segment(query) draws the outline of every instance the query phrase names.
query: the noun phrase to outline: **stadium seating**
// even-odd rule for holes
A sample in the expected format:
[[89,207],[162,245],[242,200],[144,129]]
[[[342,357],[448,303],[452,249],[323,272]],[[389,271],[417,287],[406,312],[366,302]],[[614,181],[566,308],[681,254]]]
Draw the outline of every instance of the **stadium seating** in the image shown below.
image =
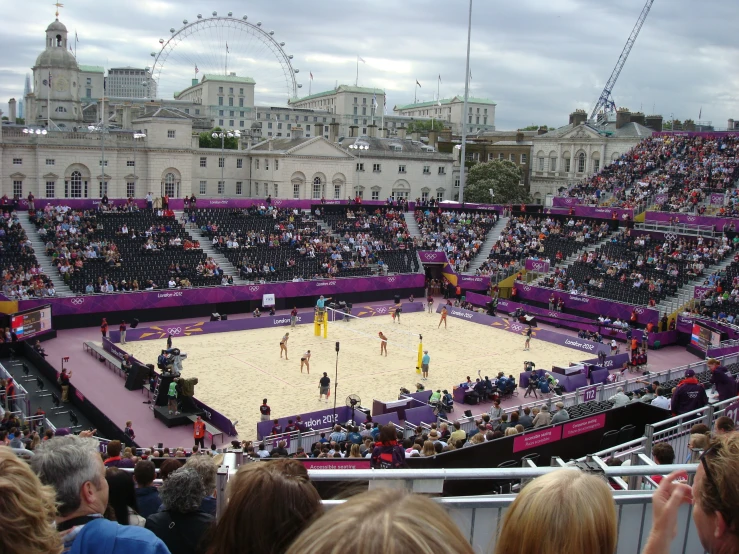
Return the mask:
[[21,226],[16,211],[3,211],[0,220],[0,270],[2,277],[3,294],[12,299],[26,299],[53,296],[55,292],[53,286],[46,275],[42,272],[33,249],[25,231]]

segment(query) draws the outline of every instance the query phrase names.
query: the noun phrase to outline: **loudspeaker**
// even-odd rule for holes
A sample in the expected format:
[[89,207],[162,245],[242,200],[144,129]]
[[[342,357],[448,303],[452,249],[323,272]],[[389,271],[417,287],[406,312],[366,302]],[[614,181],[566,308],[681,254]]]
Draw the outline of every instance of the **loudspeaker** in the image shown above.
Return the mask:
[[464,415],[466,417],[472,417],[472,415],[473,415],[471,410],[465,410]]
[[150,369],[144,365],[134,364],[131,370],[128,374],[125,385],[126,389],[131,390],[139,390],[143,388],[143,384],[147,381],[149,375]]
[[400,303],[400,295],[395,295],[394,298],[395,305],[396,304]]
[[135,318],[134,318],[131,323],[130,327],[136,329],[139,324],[139,319]]
[[224,321],[228,320],[228,315],[226,314],[222,314],[221,316],[221,320]]

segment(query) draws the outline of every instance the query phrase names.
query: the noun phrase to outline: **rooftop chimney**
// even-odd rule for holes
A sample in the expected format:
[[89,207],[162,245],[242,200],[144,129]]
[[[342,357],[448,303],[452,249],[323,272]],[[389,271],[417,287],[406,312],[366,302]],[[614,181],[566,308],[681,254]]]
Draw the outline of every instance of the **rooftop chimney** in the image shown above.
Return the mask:
[[520,142],[519,143],[524,141],[524,133],[522,132],[517,132],[516,135],[516,142]]
[[8,120],[9,118],[9,123],[14,124],[16,123],[17,118],[16,111],[17,107],[16,104],[16,100],[12,97],[8,102],[9,111]]
[[433,147],[436,148],[438,140],[437,131],[433,130],[430,130],[428,134],[428,145]]
[[619,129],[630,123],[631,119],[631,114],[628,108],[622,108],[617,109],[616,122],[616,128]]
[[339,123],[335,122],[333,122],[329,124],[329,141],[333,143],[337,142],[338,138],[339,127]]
[[374,138],[376,137],[377,125],[373,124],[372,124],[368,126],[368,131],[369,137]]
[[420,141],[420,131],[414,131],[412,134],[412,140],[418,142]]
[[397,137],[402,140],[406,138],[406,134],[407,130],[403,125],[400,125],[402,126],[397,128]]
[[273,149],[273,137],[269,137],[268,140],[268,151],[272,151]]
[[656,132],[662,132],[663,128],[663,117],[660,115],[648,115],[645,119],[645,126],[650,129]]
[[191,86],[194,86],[198,84],[199,82],[197,78],[193,78],[191,81]]
[[539,127],[537,130],[537,135],[542,135],[548,132],[548,129],[547,129],[543,127]]
[[291,128],[291,138],[294,139],[302,139],[304,136],[304,131],[302,127],[298,126]]
[[324,132],[323,127],[324,127],[322,123],[316,123],[315,126],[315,136],[323,136]]
[[357,138],[358,126],[354,125],[352,125],[349,127],[350,131],[350,137],[352,138]]
[[579,126],[587,121],[587,113],[581,109],[577,109],[569,115],[569,123],[575,126]]
[[643,126],[646,126],[646,119],[644,113],[640,112],[635,112],[637,113],[632,113],[630,117],[630,122],[639,124]]

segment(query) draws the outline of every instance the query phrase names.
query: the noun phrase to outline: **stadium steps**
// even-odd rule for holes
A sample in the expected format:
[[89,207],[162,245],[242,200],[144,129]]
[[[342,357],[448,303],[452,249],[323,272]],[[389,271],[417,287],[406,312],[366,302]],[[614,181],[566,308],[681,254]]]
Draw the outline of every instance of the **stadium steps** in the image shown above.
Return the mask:
[[594,251],[609,242],[612,236],[609,236],[595,243],[588,245],[572,254],[563,260],[563,262],[559,265],[560,269],[564,268],[566,270],[571,265],[575,262],[582,257],[583,253],[588,253]]
[[204,236],[198,239],[192,236],[189,229],[187,229],[187,223],[183,221],[184,214],[184,210],[174,210],[175,216],[178,222],[182,222],[188,235],[191,239],[200,241],[200,247],[207,256],[212,258],[224,272],[224,275],[231,276],[236,280],[240,278],[239,271],[226,257],[215,249],[213,247],[208,237]]
[[[703,284],[705,280],[705,276],[700,278],[694,279],[689,282],[678,289],[678,295],[673,297],[669,297],[663,300],[656,305],[655,309],[657,309],[662,313],[672,313],[694,298],[695,287]],[[706,273],[723,272],[733,261],[733,256],[729,255],[717,265],[706,268]]]
[[410,211],[404,212],[405,221],[407,225],[408,231],[412,238],[421,240],[423,238],[415,218],[414,212]]
[[[337,233],[332,230],[332,229],[326,222],[319,218],[314,218],[317,224],[322,230],[324,229],[330,231],[330,236],[336,240],[341,243],[347,242],[344,238]],[[373,274],[378,274],[379,267],[376,263],[372,263],[367,266],[372,270]]]
[[[56,295],[60,297],[65,296],[74,296],[73,291],[66,285],[56,269],[51,263],[49,258],[45,252],[45,243],[38,233],[35,225],[30,221],[30,217],[27,211],[19,212],[19,221],[31,242],[35,255],[43,273],[51,280],[56,291]],[[45,260],[50,263],[44,263]]]
[[501,217],[495,225],[490,230],[487,235],[485,240],[478,251],[478,254],[471,261],[469,269],[462,274],[474,275],[476,270],[487,260],[493,247],[499,238],[502,231],[506,226],[509,220],[509,217]]

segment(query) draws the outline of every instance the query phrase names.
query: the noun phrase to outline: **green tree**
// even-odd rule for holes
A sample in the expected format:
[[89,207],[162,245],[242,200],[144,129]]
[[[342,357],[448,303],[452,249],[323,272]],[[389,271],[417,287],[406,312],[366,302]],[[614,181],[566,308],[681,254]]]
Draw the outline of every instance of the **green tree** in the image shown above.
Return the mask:
[[536,131],[540,128],[544,128],[542,129],[547,130],[550,128],[546,125],[540,125],[542,126],[536,125],[531,125],[526,127],[518,129],[518,131]]
[[435,119],[437,120],[415,120],[410,122],[407,127],[407,133],[419,132],[423,135],[426,135],[430,130],[434,130],[438,132],[444,129],[444,122],[441,120]]
[[[222,130],[219,126],[209,131],[199,133],[199,148],[214,148],[221,149],[221,138],[219,137],[213,138],[212,133],[220,133]],[[224,148],[234,150],[238,149],[238,138],[234,137],[224,137]]]
[[[506,204],[511,203],[515,204],[531,201],[529,194],[524,187],[519,184],[523,178],[521,171],[517,165],[510,161],[497,159],[490,162],[476,164],[469,170],[464,192],[464,202]],[[490,188],[495,193],[493,198],[490,194]]]

